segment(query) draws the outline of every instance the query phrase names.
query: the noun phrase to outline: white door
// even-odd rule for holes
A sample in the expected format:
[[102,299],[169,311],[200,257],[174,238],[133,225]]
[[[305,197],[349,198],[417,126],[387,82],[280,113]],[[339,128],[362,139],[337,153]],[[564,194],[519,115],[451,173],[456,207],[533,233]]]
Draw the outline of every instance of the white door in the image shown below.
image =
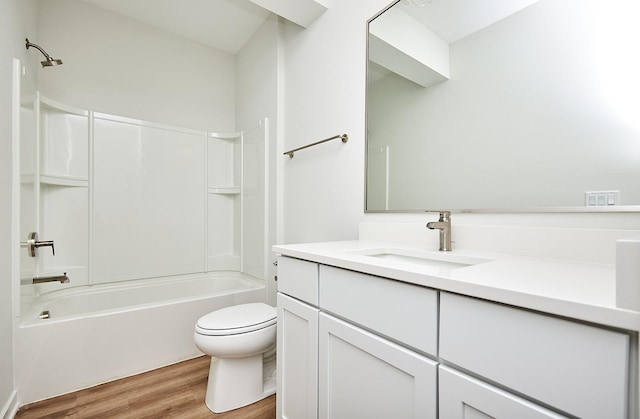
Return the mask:
[[439,418],[451,419],[531,419],[566,418],[560,415],[471,377],[445,366],[439,366]]
[[319,324],[319,417],[339,419],[412,418],[421,419],[436,418],[437,370],[437,363],[407,349],[321,312]]
[[277,413],[276,417],[292,419],[317,419],[318,347],[318,309],[294,299],[279,293],[277,297],[278,320],[277,327],[277,374]]

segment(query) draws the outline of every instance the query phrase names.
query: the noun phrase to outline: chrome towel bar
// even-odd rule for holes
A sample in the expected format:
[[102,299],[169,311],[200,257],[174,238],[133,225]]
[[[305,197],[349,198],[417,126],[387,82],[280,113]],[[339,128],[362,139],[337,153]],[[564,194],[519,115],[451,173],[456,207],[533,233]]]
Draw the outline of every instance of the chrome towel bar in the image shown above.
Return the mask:
[[294,149],[288,151],[283,153],[285,155],[289,155],[290,159],[294,157],[294,153],[297,151],[317,145],[328,141],[340,138],[344,144],[348,141],[348,136],[347,134],[343,134],[341,135],[336,135],[332,137],[319,141],[310,144]]

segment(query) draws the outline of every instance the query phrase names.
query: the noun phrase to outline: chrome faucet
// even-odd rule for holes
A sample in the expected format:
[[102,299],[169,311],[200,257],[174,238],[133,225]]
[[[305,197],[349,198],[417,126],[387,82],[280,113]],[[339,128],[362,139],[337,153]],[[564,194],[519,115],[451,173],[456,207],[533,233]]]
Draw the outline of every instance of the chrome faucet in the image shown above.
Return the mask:
[[451,251],[451,211],[426,211],[431,212],[439,213],[439,220],[436,222],[430,222],[425,226],[429,229],[435,229],[439,230],[439,251]]
[[38,277],[34,277],[32,281],[33,284],[39,284],[48,282],[52,282],[69,283],[70,281],[69,277],[67,275],[65,271],[62,275],[54,276]]

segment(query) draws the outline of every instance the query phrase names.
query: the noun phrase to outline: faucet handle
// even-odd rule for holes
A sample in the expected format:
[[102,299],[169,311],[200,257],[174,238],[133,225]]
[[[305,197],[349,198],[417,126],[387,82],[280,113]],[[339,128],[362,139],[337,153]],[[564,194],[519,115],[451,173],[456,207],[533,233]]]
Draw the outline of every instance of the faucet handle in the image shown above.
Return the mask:
[[27,241],[21,243],[21,247],[26,247],[28,251],[28,255],[31,257],[37,257],[37,249],[41,247],[51,247],[54,257],[55,255],[54,241],[51,240],[41,241],[40,242],[37,231],[29,233]]
[[451,215],[451,211],[449,210],[427,210],[424,212],[431,213],[439,213],[440,218],[439,221],[447,221],[450,219]]

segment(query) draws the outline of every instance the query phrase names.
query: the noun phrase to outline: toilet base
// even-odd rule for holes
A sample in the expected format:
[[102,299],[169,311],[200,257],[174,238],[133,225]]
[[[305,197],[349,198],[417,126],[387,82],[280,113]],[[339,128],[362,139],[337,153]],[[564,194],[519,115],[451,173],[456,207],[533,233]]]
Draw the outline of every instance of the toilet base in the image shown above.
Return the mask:
[[275,359],[265,359],[262,353],[248,358],[227,358],[223,359],[212,357],[205,400],[207,406],[213,413],[220,413],[239,408],[254,403],[275,393],[276,387]]

